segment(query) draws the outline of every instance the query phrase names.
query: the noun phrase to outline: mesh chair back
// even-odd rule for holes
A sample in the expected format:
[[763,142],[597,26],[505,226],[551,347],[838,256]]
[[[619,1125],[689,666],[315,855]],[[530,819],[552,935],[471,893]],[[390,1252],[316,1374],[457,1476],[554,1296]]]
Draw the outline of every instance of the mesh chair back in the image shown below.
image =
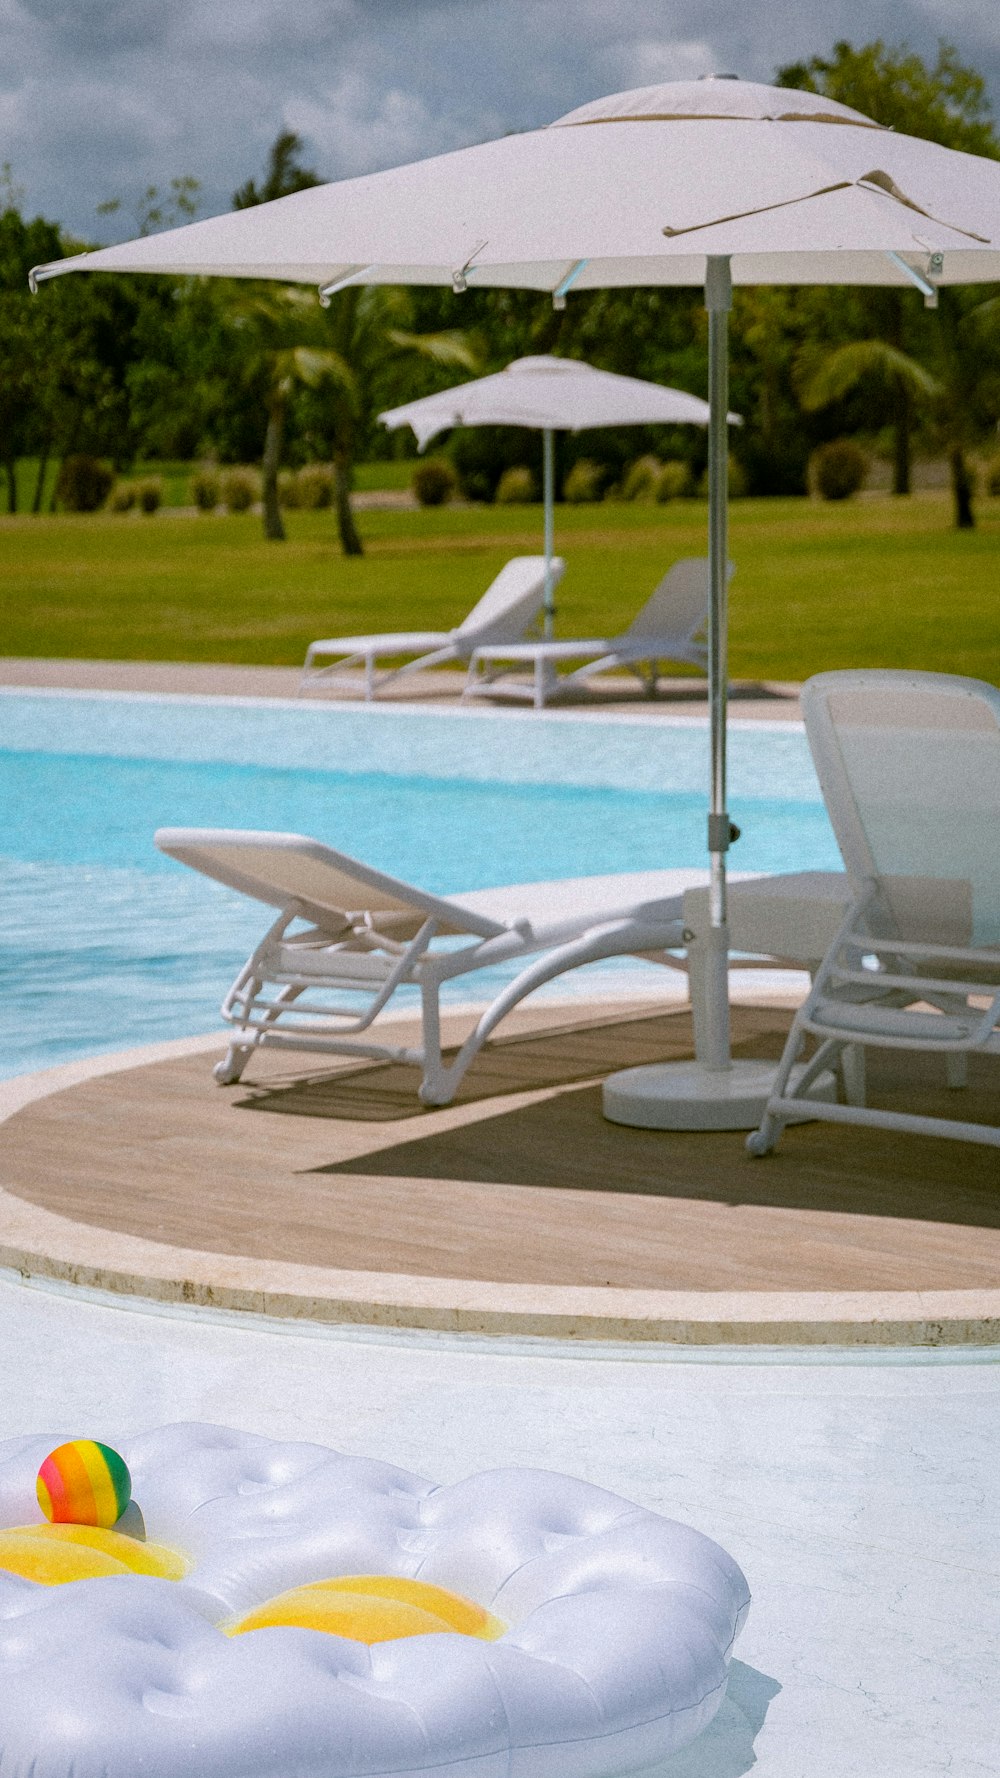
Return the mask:
[[[631,642],[654,638],[668,638],[688,641],[706,624],[708,614],[709,594],[708,563],[707,558],[686,558],[675,562],[624,633],[624,638]],[[731,578],[733,570],[731,564],[727,572]]]
[[802,705],[807,733],[827,807],[849,875],[857,888],[874,878],[881,888],[872,916],[872,933],[950,945],[1000,945],[1000,691],[977,680],[926,673],[858,671],[818,675],[803,688]]
[[336,935],[360,912],[369,913],[379,928],[406,937],[429,917],[437,920],[442,931],[494,936],[506,930],[500,922],[391,876],[307,836],[266,831],[163,828],[153,836],[158,850],[249,896],[279,909],[297,902],[304,916],[315,921],[325,932]]
[[[542,608],[545,588],[545,557],[516,557],[506,563],[484,594],[453,634],[470,648],[489,644],[518,641]],[[551,586],[557,585],[564,571],[562,558],[553,558],[551,565]]]

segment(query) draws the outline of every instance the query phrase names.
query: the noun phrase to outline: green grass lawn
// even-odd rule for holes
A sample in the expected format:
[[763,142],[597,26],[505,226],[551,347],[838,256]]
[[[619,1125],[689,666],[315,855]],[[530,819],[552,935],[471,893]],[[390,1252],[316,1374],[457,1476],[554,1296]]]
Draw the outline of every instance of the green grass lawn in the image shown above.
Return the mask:
[[[510,554],[541,551],[541,509],[475,507],[360,513],[367,554],[359,560],[340,556],[331,512],[291,512],[286,544],[266,544],[255,516],[107,515],[0,518],[3,598],[0,653],[26,656],[298,664],[313,637],[390,628],[448,627],[459,620]],[[740,500],[732,507],[730,548],[737,570],[731,589],[731,669],[739,677],[799,680],[818,670],[852,665],[925,667],[1000,681],[1000,499],[980,501],[975,532],[954,532],[947,496],[928,492],[901,501],[879,496],[837,505],[798,500]],[[700,501],[658,507],[607,504],[559,509],[555,537],[568,566],[559,594],[558,632],[564,635],[608,634],[623,626],[677,556],[705,553],[706,506]]]

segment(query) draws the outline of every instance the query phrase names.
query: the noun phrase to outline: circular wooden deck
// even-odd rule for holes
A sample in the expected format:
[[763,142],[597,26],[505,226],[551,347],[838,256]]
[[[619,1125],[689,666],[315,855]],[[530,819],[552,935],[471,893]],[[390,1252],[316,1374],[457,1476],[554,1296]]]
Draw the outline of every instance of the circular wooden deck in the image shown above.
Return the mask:
[[[1000,1198],[996,1149],[816,1123],[789,1130],[775,1156],[752,1163],[739,1135],[671,1135],[615,1127],[601,1117],[600,1079],[613,1069],[692,1053],[688,1015],[590,1007],[522,1011],[473,1068],[456,1105],[431,1112],[418,1105],[414,1070],[270,1051],[255,1058],[238,1088],[216,1088],[205,1040],[150,1063],[134,1057],[55,1072],[76,1081],[16,1109],[4,1127],[0,1212],[0,1263],[141,1294],[330,1319],[619,1338],[975,1342],[1000,1338]],[[893,1058],[890,1071],[872,1069],[873,1093],[885,1102],[956,1113],[933,1060]],[[736,1053],[777,1056],[789,1015],[774,1007],[741,1008],[733,1018]],[[983,1061],[962,1096],[963,1116],[1000,1122],[995,1065]]]

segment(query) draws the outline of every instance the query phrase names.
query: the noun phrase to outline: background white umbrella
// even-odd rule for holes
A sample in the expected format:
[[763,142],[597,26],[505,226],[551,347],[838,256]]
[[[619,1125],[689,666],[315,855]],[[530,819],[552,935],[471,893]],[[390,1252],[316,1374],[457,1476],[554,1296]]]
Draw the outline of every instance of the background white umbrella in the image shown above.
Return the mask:
[[547,290],[559,306],[572,288],[702,285],[709,314],[709,675],[711,754],[709,825],[711,953],[708,1032],[701,1070],[663,1068],[663,1098],[678,1097],[685,1127],[693,1127],[692,1103],[702,1102],[706,1127],[748,1127],[763,1101],[764,1081],[746,1082],[747,1063],[732,1067],[729,1043],[725,856],[731,839],[726,800],[726,646],[728,323],[732,285],[828,283],[917,287],[933,303],[937,286],[1000,280],[1000,163],[896,133],[821,95],[716,78],[642,88],[584,105],[548,127],[380,173],[296,193],[271,203],[36,269],[34,281],[77,270],[219,274],[316,282],[326,296],[349,283],[482,285]]
[[[543,431],[543,482],[545,579],[545,636],[553,634],[554,609],[551,570],[554,542],[554,432],[646,423],[709,425],[709,404],[694,395],[655,383],[603,371],[578,360],[548,356],[529,356],[511,362],[500,372],[382,412],[377,418],[390,430],[409,424],[421,450],[440,432],[461,426],[508,425]],[[739,423],[737,416],[729,415],[730,423]]]

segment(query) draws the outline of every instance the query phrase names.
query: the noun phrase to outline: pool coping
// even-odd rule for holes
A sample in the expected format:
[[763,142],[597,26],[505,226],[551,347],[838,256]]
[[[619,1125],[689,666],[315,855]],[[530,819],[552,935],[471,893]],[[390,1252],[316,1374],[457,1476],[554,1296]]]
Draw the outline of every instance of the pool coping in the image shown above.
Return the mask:
[[[300,668],[197,662],[139,662],[0,656],[0,694],[222,704],[292,709],[318,708],[443,715],[478,718],[501,715],[507,720],[536,722],[540,715],[562,721],[577,719],[672,726],[705,725],[709,719],[706,682],[699,678],[663,678],[660,696],[651,701],[640,691],[626,698],[597,696],[551,703],[538,713],[526,701],[498,698],[470,704],[462,702],[465,670],[441,669],[415,674],[413,686],[366,703],[360,669],[356,687],[339,695],[299,693]],[[783,729],[790,723],[801,727],[798,681],[731,680],[729,720],[739,726]]]
[[[303,1322],[346,1326],[669,1346],[981,1347],[1000,1345],[1000,1289],[905,1292],[678,1291],[559,1285],[543,1286],[323,1268],[187,1249],[83,1224],[23,1201],[0,1186],[0,1265],[27,1278],[48,1279],[113,1296]],[[98,1077],[218,1049],[224,1034],[216,1032],[99,1055],[0,1082],[0,1124],[31,1103]]]

